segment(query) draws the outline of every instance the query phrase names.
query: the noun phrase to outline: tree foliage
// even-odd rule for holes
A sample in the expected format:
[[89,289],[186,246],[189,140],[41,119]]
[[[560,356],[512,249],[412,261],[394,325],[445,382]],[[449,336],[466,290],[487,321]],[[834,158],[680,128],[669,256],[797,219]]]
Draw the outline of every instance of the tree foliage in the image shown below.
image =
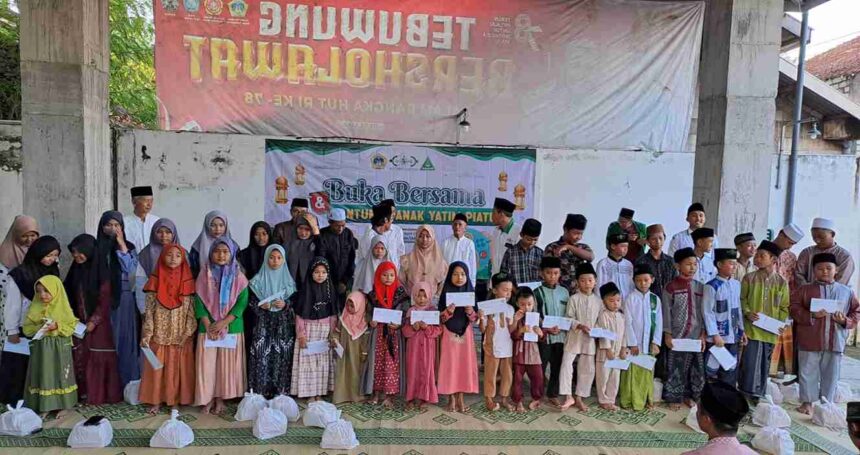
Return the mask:
[[154,28],[152,20],[152,2],[144,0],[110,0],[110,41],[111,61],[109,89],[112,113],[115,117],[127,115],[135,122],[151,128],[157,127],[157,105],[155,87],[154,48]]
[[[109,0],[110,46],[110,70],[109,89],[111,118],[122,122],[152,128],[157,127],[157,105],[155,91],[154,48],[154,29],[152,19],[151,0]],[[0,119],[16,120],[21,118],[20,61],[19,52],[18,13],[9,8],[5,0],[0,0]]]

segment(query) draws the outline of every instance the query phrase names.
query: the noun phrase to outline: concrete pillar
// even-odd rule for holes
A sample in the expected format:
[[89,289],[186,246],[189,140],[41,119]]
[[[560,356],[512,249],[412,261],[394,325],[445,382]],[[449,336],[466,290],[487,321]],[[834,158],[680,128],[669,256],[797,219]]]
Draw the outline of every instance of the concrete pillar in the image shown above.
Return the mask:
[[108,24],[108,0],[20,0],[20,49],[22,96],[24,212],[37,218],[43,233],[56,235],[64,245],[75,235],[84,232],[94,233],[100,213],[112,206],[113,176],[108,117],[109,43]]
[[761,239],[768,226],[768,210],[773,154],[777,148],[774,127],[783,0],[712,0],[707,3],[704,27],[701,64],[699,71],[700,92],[693,193],[693,199],[703,203],[710,227],[716,227],[721,245],[730,246],[736,233],[752,231]]

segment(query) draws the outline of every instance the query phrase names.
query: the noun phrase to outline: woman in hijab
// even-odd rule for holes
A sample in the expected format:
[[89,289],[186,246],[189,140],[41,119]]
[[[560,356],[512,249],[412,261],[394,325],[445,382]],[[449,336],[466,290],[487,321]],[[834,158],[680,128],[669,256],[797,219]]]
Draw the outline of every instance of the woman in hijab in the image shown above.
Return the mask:
[[238,255],[238,260],[247,278],[251,281],[260,270],[265,260],[264,252],[272,242],[272,227],[264,221],[258,221],[252,225],[250,232],[248,246],[240,251]]
[[135,271],[134,281],[135,283],[135,295],[138,308],[142,314],[145,307],[145,296],[144,287],[149,279],[151,274],[156,270],[159,258],[164,247],[173,244],[179,245],[180,243],[178,232],[174,223],[170,220],[165,218],[161,218],[154,223],[150,233],[149,244],[141,250],[138,256],[139,264]]
[[74,315],[87,327],[84,339],[74,338],[73,357],[79,398],[85,403],[91,405],[113,404],[122,401],[122,389],[118,372],[118,362],[116,353],[110,316],[111,312],[111,298],[109,285],[101,286],[98,277],[96,261],[96,238],[88,234],[81,234],[73,239],[68,248],[74,260],[64,282],[65,289]]
[[335,329],[337,321],[336,302],[336,291],[330,276],[330,266],[324,258],[316,257],[304,273],[305,281],[294,296],[293,305],[296,316],[296,331],[297,343],[294,351],[291,384],[291,394],[314,402],[334,389],[335,365],[333,352],[329,348],[322,353],[302,355],[301,351],[311,343],[321,341],[330,344],[330,334]]
[[193,244],[189,256],[189,260],[193,275],[196,280],[201,270],[205,269],[208,264],[210,248],[214,241],[223,237],[231,244],[230,248],[236,251],[240,250],[237,243],[232,238],[229,228],[228,219],[224,213],[219,210],[213,210],[206,214],[201,232]]
[[9,270],[14,268],[21,264],[27,251],[35,240],[39,237],[39,229],[35,218],[25,215],[17,215],[13,221],[2,243],[0,243],[0,263]]
[[135,245],[125,239],[123,216],[120,212],[108,211],[101,216],[97,235],[96,252],[96,267],[100,288],[107,285],[111,308],[111,321],[113,332],[113,337],[118,359],[120,381],[123,388],[130,382],[140,380],[140,313],[135,300],[131,278],[138,265]]
[[434,229],[428,225],[422,225],[417,228],[415,236],[416,240],[412,252],[401,257],[400,262],[401,279],[406,287],[410,290],[417,282],[426,281],[432,285],[437,296],[444,280],[448,265],[436,240]]
[[362,388],[362,376],[366,365],[370,335],[368,328],[366,309],[367,304],[365,293],[354,291],[347,296],[346,303],[339,319],[338,330],[331,336],[343,349],[343,355],[337,359],[335,379],[335,387],[332,399],[333,403],[360,402],[365,398]]
[[[29,216],[23,215],[17,215],[7,233],[5,238],[0,245],[0,313],[3,313],[5,298],[5,283],[9,280],[8,276],[8,272],[22,263],[24,257],[27,251],[32,244],[39,236],[39,231],[37,223],[35,219]],[[5,328],[4,321],[0,318],[0,334],[5,333]],[[4,343],[0,337],[0,349]]]
[[[29,248],[21,264],[9,273],[11,279],[6,285],[6,304],[4,310],[4,316],[7,338],[6,343],[18,344],[29,342],[20,333],[35,291],[35,283],[42,277],[48,275],[59,276],[58,260],[61,248],[59,242],[52,236],[44,236],[37,239]],[[0,375],[0,402],[13,405],[23,397],[26,375],[29,359],[27,355],[3,351],[0,369],[4,373]]]
[[[400,324],[378,324],[371,319],[370,325],[372,329],[371,338],[371,349],[369,353],[366,387],[370,385],[370,392],[374,395],[368,403],[375,404],[381,399],[384,407],[390,410],[393,406],[393,397],[405,389],[403,356],[405,351],[403,338],[401,337]],[[404,312],[408,306],[409,295],[397,278],[397,273],[395,263],[389,261],[381,264],[376,270],[373,289],[369,296],[370,303],[368,310],[372,313],[374,309],[380,308]]]
[[308,277],[304,275],[311,270],[310,266],[320,249],[319,242],[319,236],[320,232],[316,218],[308,212],[297,219],[296,224],[296,235],[285,247],[288,254],[288,266],[291,274],[300,286],[308,281]]
[[453,262],[449,267],[438,304],[440,315],[440,321],[443,325],[441,341],[438,381],[438,394],[449,394],[449,403],[447,408],[449,412],[459,411],[465,414],[469,409],[464,402],[464,393],[478,393],[478,374],[477,359],[474,344],[473,324],[477,319],[477,314],[472,307],[457,307],[447,303],[448,293],[474,292],[474,287],[470,281],[468,267],[464,262]]
[[185,251],[180,245],[172,244],[163,248],[156,266],[144,288],[147,297],[142,332],[141,347],[148,347],[162,364],[162,368],[155,370],[148,361],[144,363],[139,397],[141,402],[152,405],[148,412],[152,415],[158,414],[162,402],[175,409],[179,405],[191,405],[194,399],[195,381],[195,366],[193,336],[196,330],[196,321],[193,302],[195,285]]
[[385,241],[382,235],[375,235],[372,239],[369,253],[364,255],[364,259],[360,262],[354,283],[354,290],[358,290],[369,294],[373,288],[374,278],[376,270],[381,263],[391,260]]
[[251,334],[249,367],[248,372],[249,388],[269,399],[280,393],[289,394],[292,375],[293,354],[295,341],[295,316],[292,308],[286,304],[297,288],[286,264],[286,256],[282,246],[275,244],[267,247],[263,255],[265,262],[258,273],[250,282],[251,291],[248,314],[255,313],[256,323]]
[[[246,389],[245,372],[245,347],[243,315],[248,304],[248,282],[237,263],[235,242],[228,238],[218,238],[211,243],[209,252],[206,256],[206,265],[196,280],[195,314],[199,320],[197,344],[195,403],[202,406],[202,413],[224,413],[224,400],[242,397]],[[207,340],[215,341],[224,340],[232,344],[235,339],[235,348],[207,347]]]

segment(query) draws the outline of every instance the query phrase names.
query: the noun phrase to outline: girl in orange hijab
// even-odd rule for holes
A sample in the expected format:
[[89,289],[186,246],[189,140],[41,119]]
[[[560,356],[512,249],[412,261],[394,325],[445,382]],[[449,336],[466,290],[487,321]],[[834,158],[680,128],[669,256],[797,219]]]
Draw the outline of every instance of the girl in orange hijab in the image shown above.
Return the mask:
[[179,405],[190,405],[194,402],[195,382],[195,367],[194,348],[192,338],[197,327],[192,298],[195,292],[195,283],[184,249],[175,243],[163,248],[155,269],[143,289],[146,294],[141,349],[149,349],[164,367],[156,370],[149,361],[144,362],[139,398],[142,403],[150,404],[149,414],[157,414],[162,403],[175,408]]

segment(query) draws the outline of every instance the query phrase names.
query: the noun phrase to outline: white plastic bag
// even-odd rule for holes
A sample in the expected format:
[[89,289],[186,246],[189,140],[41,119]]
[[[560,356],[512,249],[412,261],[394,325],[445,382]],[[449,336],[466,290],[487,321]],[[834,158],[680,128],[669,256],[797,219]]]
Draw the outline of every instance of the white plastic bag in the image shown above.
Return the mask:
[[836,404],[829,402],[825,397],[821,397],[821,403],[817,402],[813,404],[813,410],[812,421],[817,425],[825,427],[835,431],[842,430],[847,428],[846,415],[846,411],[842,410]]
[[854,400],[854,395],[852,390],[849,384],[845,382],[840,381],[837,385],[836,392],[834,396],[834,403],[846,403]]
[[764,397],[764,401],[760,401],[756,407],[753,416],[752,423],[761,427],[775,427],[782,428],[791,426],[791,419],[787,412],[779,406],[773,403],[772,398],[768,395]]
[[776,455],[794,455],[795,445],[788,431],[777,427],[765,427],[758,432],[752,440],[752,447],[766,453]]
[[779,386],[779,390],[783,395],[783,403],[800,404],[799,393],[799,383],[795,383],[787,386],[780,384]]
[[300,417],[300,411],[296,402],[289,396],[281,394],[268,401],[268,405],[272,408],[281,411],[287,418],[289,422],[297,422]]
[[113,436],[113,429],[108,419],[103,418],[95,425],[85,426],[86,420],[76,423],[69,434],[67,441],[67,445],[72,448],[102,448],[106,447],[111,443]]
[[767,390],[767,395],[771,396],[773,403],[778,404],[782,404],[784,400],[784,397],[777,384],[771,381],[768,381]]
[[253,427],[253,434],[257,439],[265,440],[286,434],[288,426],[288,419],[281,411],[268,407],[259,411]]
[[125,386],[123,394],[125,402],[131,405],[136,405],[140,404],[139,396],[140,386],[140,380],[131,381]]
[[27,436],[42,428],[42,419],[32,410],[23,406],[24,400],[19,400],[14,408],[7,404],[7,411],[0,415],[0,434],[12,436]]
[[663,385],[661,379],[654,379],[653,384],[653,391],[652,402],[654,403],[663,402],[662,397]]
[[324,449],[330,449],[349,450],[354,448],[359,445],[352,423],[343,419],[339,419],[325,427],[321,442],[320,447]]
[[325,428],[328,424],[333,423],[339,419],[341,415],[341,411],[336,408],[336,406],[328,402],[322,401],[321,400],[310,403],[303,415],[303,424],[309,427],[313,426],[314,427]]
[[690,428],[699,433],[705,434],[703,433],[705,432],[701,430],[698,424],[697,417],[697,407],[695,404],[690,410],[687,416],[686,421],[686,425]]
[[249,393],[245,393],[243,398],[239,404],[235,416],[235,420],[240,421],[248,421],[255,420],[260,410],[266,408],[267,402],[263,396],[254,393],[252,388]]
[[190,445],[194,440],[194,435],[190,426],[183,422],[178,420],[179,412],[175,408],[171,413],[170,419],[164,422],[161,426],[150,439],[150,447],[155,448],[162,448],[179,449]]

